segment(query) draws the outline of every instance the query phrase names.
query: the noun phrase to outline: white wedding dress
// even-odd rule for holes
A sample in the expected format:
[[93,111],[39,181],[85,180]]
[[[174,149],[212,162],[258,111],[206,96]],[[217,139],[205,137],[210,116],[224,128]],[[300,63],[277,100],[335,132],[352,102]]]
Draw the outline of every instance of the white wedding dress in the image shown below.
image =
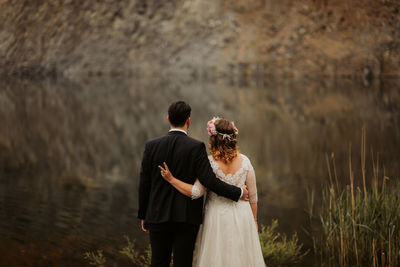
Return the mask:
[[[203,223],[200,227],[195,248],[193,264],[194,267],[265,267],[265,263],[263,257],[256,227],[254,219],[249,202],[240,200],[236,202],[220,196],[208,190],[205,202],[205,213]],[[240,187],[246,183],[249,193],[250,202],[257,202],[257,191],[254,170],[248,158],[244,154],[239,154],[242,159],[241,166],[234,174],[226,174],[221,171],[217,162],[209,155],[209,159],[214,172],[218,178],[230,184]],[[197,198],[203,195],[206,190],[197,179],[192,189],[192,198]]]

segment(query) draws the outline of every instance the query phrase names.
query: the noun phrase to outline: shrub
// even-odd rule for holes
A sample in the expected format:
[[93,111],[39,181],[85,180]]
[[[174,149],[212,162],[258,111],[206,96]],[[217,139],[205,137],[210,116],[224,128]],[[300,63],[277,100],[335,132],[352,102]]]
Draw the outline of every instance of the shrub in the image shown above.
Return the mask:
[[270,266],[282,266],[294,264],[299,263],[306,254],[308,254],[308,251],[302,253],[302,244],[298,244],[298,238],[297,233],[294,233],[290,239],[287,239],[286,235],[282,235],[276,231],[278,226],[278,220],[273,220],[271,225],[267,226],[261,225],[261,231],[259,235],[262,251],[264,258],[265,262]]
[[88,260],[90,265],[94,265],[100,267],[104,267],[106,262],[106,260],[102,252],[102,250],[98,250],[95,252],[85,252],[84,254],[84,258]]
[[[125,240],[126,238],[127,245],[120,250],[119,252],[124,255],[128,257],[135,266],[144,267],[150,266],[151,260],[151,250],[149,245],[144,252],[137,250],[135,239],[132,242],[128,236],[124,236]],[[84,258],[89,261],[89,264],[99,267],[106,267],[106,259],[103,254],[101,249],[94,252],[84,252]],[[115,263],[114,266],[118,266]]]

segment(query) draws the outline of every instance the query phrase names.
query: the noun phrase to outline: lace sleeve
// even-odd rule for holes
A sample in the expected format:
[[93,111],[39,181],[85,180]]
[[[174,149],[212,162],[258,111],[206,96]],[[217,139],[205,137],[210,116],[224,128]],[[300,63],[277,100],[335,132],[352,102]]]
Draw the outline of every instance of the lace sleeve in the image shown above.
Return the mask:
[[192,187],[192,199],[196,199],[201,197],[203,196],[205,192],[205,188],[200,182],[197,178],[193,186]]
[[249,195],[249,202],[252,203],[256,203],[258,200],[256,182],[256,178],[254,169],[249,160],[248,161],[248,173],[246,179],[246,184],[248,189]]

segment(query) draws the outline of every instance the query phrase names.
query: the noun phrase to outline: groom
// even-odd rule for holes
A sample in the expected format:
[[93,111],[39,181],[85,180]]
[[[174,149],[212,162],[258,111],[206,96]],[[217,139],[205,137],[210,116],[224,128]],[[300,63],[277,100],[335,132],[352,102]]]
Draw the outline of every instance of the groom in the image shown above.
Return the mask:
[[166,162],[174,176],[193,185],[197,177],[205,187],[220,195],[235,201],[248,199],[248,192],[246,186],[239,188],[223,182],[215,176],[208,160],[204,143],[187,136],[190,120],[191,107],[183,101],[178,101],[170,105],[168,112],[168,120],[171,124],[171,128],[167,135],[148,141],[145,146],[140,173],[138,218],[141,219],[142,230],[150,234],[150,240],[152,252],[151,267],[170,267],[171,255],[173,251],[175,267],[187,267],[192,265],[193,251],[199,226],[202,222],[203,197],[193,200],[181,194],[162,178],[158,166]]

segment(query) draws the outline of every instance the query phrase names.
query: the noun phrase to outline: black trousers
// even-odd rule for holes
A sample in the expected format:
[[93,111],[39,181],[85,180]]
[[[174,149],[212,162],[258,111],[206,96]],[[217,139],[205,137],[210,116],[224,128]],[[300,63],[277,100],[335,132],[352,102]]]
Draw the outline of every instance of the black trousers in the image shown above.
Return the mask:
[[199,225],[195,225],[184,223],[179,223],[167,222],[169,223],[149,224],[152,258],[151,267],[170,267],[171,255],[173,251],[173,257],[174,267],[192,267],[193,252],[196,239],[199,228]]

